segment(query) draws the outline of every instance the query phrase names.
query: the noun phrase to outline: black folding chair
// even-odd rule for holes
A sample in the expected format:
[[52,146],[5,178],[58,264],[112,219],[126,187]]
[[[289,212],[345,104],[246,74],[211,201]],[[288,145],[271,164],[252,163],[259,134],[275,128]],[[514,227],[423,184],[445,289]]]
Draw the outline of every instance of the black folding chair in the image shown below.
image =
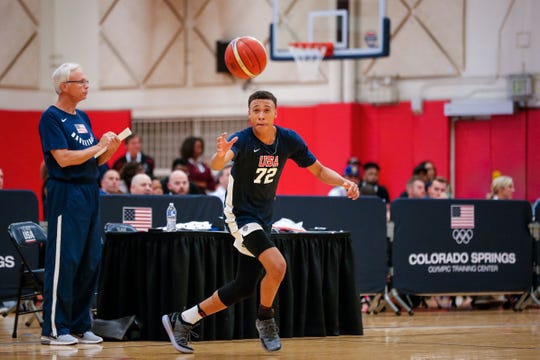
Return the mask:
[[38,298],[43,292],[43,285],[44,269],[34,267],[26,260],[23,249],[34,249],[38,251],[41,244],[45,245],[47,240],[47,235],[44,229],[39,225],[29,221],[25,222],[19,222],[10,224],[8,228],[9,235],[21,261],[19,284],[17,298],[17,304],[15,310],[15,319],[12,337],[17,338],[17,328],[19,315],[33,313],[34,317],[25,323],[28,327],[36,317],[41,326],[43,321],[41,317],[38,313],[42,311],[41,304],[37,305]]

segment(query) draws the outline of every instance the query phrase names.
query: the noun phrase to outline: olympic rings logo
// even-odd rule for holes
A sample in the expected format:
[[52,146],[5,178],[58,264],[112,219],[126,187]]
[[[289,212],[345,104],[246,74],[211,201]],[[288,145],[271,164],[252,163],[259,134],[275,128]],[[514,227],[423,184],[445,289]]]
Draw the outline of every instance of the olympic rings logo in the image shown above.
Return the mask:
[[453,239],[458,243],[456,244],[467,244],[472,240],[473,236],[473,230],[471,229],[453,229],[452,231],[452,235]]

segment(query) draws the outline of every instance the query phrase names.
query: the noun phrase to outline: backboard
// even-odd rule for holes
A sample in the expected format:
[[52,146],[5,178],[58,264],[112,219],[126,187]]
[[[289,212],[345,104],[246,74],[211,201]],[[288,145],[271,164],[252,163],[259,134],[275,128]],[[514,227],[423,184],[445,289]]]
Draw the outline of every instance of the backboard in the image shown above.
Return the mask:
[[273,17],[270,29],[270,59],[280,61],[295,61],[288,44],[296,42],[332,42],[334,46],[333,54],[324,58],[324,60],[336,59],[385,57],[389,55],[390,27],[390,22],[386,15],[386,0],[273,0]]

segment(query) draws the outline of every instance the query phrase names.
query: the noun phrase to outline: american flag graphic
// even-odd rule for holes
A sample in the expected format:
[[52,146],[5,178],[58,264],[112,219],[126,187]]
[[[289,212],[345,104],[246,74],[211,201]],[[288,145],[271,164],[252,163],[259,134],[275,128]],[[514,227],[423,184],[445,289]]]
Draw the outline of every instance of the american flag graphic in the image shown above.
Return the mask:
[[474,205],[451,205],[451,229],[466,229],[468,228],[471,229],[475,227]]
[[89,132],[84,124],[75,124],[75,127],[77,131],[77,133],[81,134],[85,134]]
[[133,226],[139,231],[146,231],[152,227],[152,209],[148,207],[123,207],[122,212],[122,222]]

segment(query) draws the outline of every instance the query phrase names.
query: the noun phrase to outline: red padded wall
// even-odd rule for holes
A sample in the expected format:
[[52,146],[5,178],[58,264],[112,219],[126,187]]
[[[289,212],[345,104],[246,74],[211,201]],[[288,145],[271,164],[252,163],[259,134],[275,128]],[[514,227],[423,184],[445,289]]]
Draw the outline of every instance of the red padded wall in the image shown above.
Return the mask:
[[[456,122],[455,132],[456,150],[456,197],[463,198],[485,198],[489,192],[493,172],[498,172],[513,177],[516,190],[514,194],[515,199],[531,199],[527,194],[527,126],[527,111],[521,111],[516,114],[493,116],[487,120],[460,120]],[[529,168],[534,168],[534,164],[530,164]]]
[[[410,103],[406,102],[385,106],[375,106],[367,104],[325,104],[299,108],[281,107],[278,111],[278,119],[277,124],[294,129],[304,138],[310,148],[322,163],[341,173],[349,157],[356,156],[364,163],[370,161],[376,162],[381,166],[380,183],[388,187],[392,199],[398,196],[403,190],[406,182],[411,175],[413,167],[421,161],[428,159],[434,161],[440,175],[449,177],[449,121],[443,114],[443,101],[425,102],[423,113],[418,115],[412,113]],[[314,179],[310,174],[294,165],[288,164],[277,192],[281,194],[309,194],[326,195],[330,187]]]
[[530,201],[534,201],[540,197],[540,109],[532,109],[527,111],[527,117],[526,146],[527,150],[526,155],[526,166],[527,170],[526,175],[526,199]]
[[[278,117],[276,124],[296,131],[306,142],[311,150],[321,163],[341,173],[351,152],[350,136],[351,132],[351,104],[322,104],[317,106],[296,108],[288,107],[279,107],[278,112]],[[309,171],[298,167],[293,161],[289,161],[282,176],[278,190],[278,194],[313,195],[326,194],[331,187],[320,182],[314,178]]]
[[38,130],[38,125],[40,117],[40,112],[30,111],[16,111],[0,110],[0,166],[3,170],[4,174],[4,189],[18,189],[33,190],[40,202],[41,200],[41,190],[40,165],[43,159],[40,140]]

